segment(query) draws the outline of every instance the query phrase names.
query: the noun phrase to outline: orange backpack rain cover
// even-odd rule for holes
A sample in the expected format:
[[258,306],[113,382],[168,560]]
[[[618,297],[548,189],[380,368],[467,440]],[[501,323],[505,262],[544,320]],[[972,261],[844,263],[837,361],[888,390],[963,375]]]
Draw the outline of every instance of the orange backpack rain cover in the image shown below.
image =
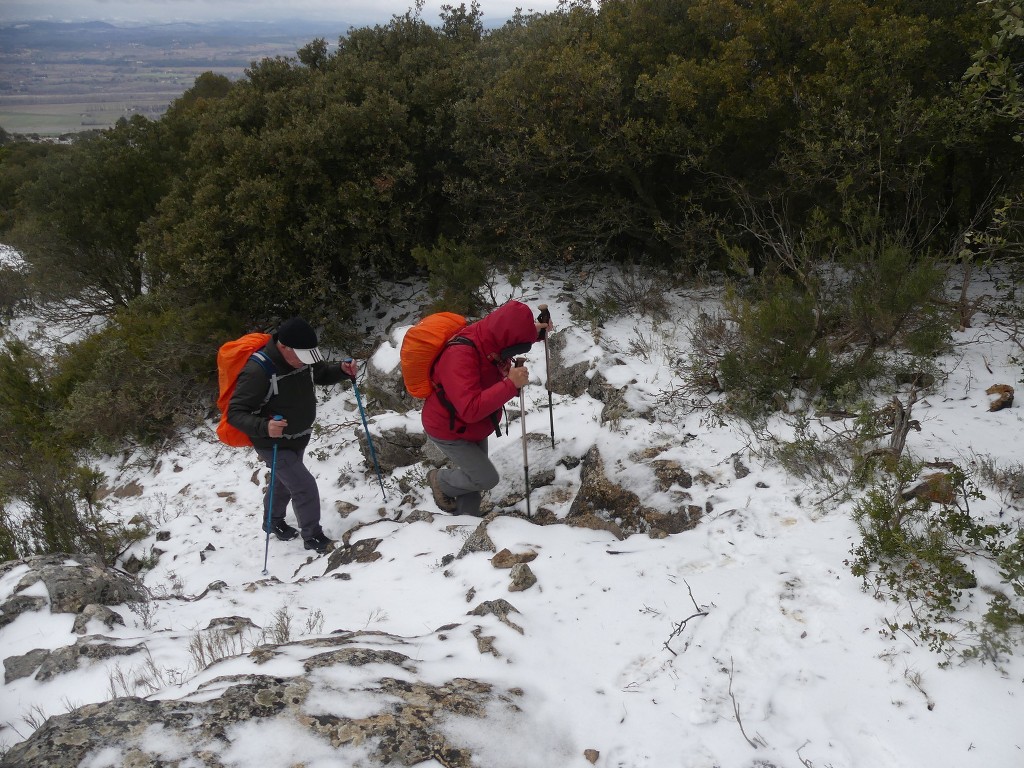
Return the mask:
[[440,312],[429,315],[407,331],[403,340],[400,351],[401,366],[404,384],[409,394],[416,398],[425,399],[433,392],[433,385],[430,379],[432,365],[448,341],[467,325],[466,317],[450,312]]
[[270,334],[258,333],[250,333],[222,345],[218,350],[217,359],[219,390],[217,405],[221,415],[216,431],[220,440],[228,445],[237,447],[252,446],[251,438],[227,422],[227,410],[236,385],[238,376],[252,354],[263,348],[271,338]]

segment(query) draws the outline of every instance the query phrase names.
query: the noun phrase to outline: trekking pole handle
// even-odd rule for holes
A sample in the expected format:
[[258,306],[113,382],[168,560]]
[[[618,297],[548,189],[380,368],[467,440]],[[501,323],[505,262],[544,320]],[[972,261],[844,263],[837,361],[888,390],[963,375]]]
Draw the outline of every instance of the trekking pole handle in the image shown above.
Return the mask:
[[[341,364],[345,364],[354,362],[352,357],[345,357],[341,362]],[[352,374],[347,374],[346,374],[354,384],[356,380],[356,376]],[[343,371],[344,373],[344,368]]]
[[[550,313],[547,304],[540,304],[538,307],[540,311],[536,319],[538,323],[541,323],[546,325],[550,323]],[[547,328],[540,331],[538,336],[538,340],[546,340]]]
[[[512,360],[513,368],[521,368],[525,366],[526,361],[525,357],[517,357]],[[522,392],[523,387],[517,387],[517,391]]]

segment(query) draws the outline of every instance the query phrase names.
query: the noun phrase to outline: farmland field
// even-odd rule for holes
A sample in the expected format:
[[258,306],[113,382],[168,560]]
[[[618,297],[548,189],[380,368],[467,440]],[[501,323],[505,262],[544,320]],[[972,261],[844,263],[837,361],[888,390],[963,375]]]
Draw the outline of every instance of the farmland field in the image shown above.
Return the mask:
[[220,24],[174,24],[122,27],[99,22],[77,23],[28,22],[0,25],[0,126],[11,133],[50,136],[112,126],[120,117],[139,114],[155,119],[204,72],[210,71],[233,80],[243,77],[247,66],[266,57],[294,57],[297,50],[319,36],[334,45],[347,26],[343,23],[325,24],[301,23],[288,26],[252,23]]

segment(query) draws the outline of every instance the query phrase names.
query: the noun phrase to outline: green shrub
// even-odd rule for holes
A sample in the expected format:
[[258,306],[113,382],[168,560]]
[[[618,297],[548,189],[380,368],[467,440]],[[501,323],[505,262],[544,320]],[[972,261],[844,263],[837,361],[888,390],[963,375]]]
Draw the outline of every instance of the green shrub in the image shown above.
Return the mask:
[[883,633],[894,638],[899,632],[920,638],[929,648],[950,658],[955,655],[998,661],[1001,653],[1008,652],[1018,641],[1021,614],[1005,595],[995,594],[980,623],[967,618],[971,602],[963,593],[979,586],[971,567],[982,559],[1005,563],[1008,557],[1015,563],[1003,572],[1004,583],[1012,583],[1015,573],[1020,574],[1019,555],[1006,555],[1014,548],[1005,546],[1011,527],[987,523],[970,513],[970,500],[985,498],[960,468],[951,469],[939,488],[943,491],[936,498],[910,492],[921,466],[905,458],[894,463],[891,472],[882,472],[863,498],[855,504],[854,512],[863,540],[852,548],[851,570],[877,598],[895,603],[906,618],[891,617],[884,619]]
[[479,293],[488,278],[489,266],[470,246],[453,242],[442,236],[433,247],[427,248],[421,246],[413,249],[412,254],[417,263],[429,271],[428,291],[433,297],[436,308],[468,315],[473,314],[479,310],[482,304]]
[[0,427],[7,441],[7,450],[0,452],[0,559],[14,559],[33,554],[68,552],[92,552],[110,563],[133,541],[144,535],[144,531],[105,519],[95,496],[104,476],[92,468],[82,465],[60,426],[61,400],[48,379],[43,360],[18,341],[9,341],[6,349],[0,352]]
[[116,314],[105,328],[72,346],[59,361],[53,387],[61,394],[60,420],[71,444],[113,451],[126,439],[150,445],[168,437],[176,428],[196,423],[216,397],[216,352],[220,343],[236,334],[226,317],[217,309],[208,305],[177,304],[168,297],[149,297],[133,302],[130,308]]
[[795,386],[815,394],[834,374],[834,357],[818,331],[814,298],[801,290],[788,278],[778,277],[756,287],[752,296],[741,296],[733,286],[726,296],[726,310],[735,328],[732,346],[724,352],[719,363],[720,381],[727,393],[731,409],[741,416],[750,418],[778,408],[781,400],[787,400]]

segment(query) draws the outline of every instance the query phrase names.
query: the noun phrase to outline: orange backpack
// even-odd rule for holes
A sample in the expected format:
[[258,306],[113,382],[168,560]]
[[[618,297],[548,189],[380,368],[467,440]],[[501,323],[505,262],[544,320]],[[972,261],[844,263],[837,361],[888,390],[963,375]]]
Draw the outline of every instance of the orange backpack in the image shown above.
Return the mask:
[[[240,372],[251,357],[265,346],[271,338],[270,334],[258,333],[250,333],[222,345],[218,350],[217,361],[219,388],[217,406],[221,413],[220,420],[216,430],[219,439],[228,445],[237,447],[252,446],[250,437],[227,422],[227,412]],[[267,370],[263,360],[256,358],[262,367]],[[268,378],[273,376],[273,367],[268,371]]]
[[451,312],[440,312],[429,315],[407,331],[403,340],[400,351],[400,357],[403,380],[406,388],[411,396],[422,399],[428,398],[435,389],[431,380],[435,361],[450,340],[458,334],[467,324],[465,317]]

